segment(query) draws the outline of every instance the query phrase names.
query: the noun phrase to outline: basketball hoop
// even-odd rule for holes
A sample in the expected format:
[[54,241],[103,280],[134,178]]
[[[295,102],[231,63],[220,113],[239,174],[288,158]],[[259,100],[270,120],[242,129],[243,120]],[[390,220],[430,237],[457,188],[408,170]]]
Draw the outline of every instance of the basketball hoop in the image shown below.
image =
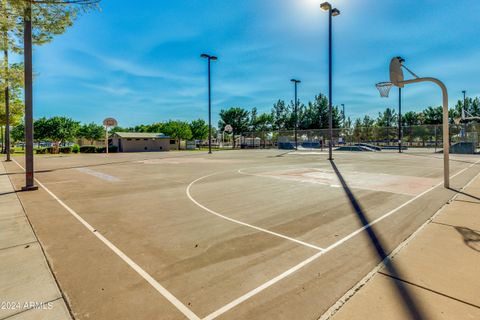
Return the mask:
[[233,127],[230,125],[226,125],[224,129],[224,131],[228,133],[232,133],[233,131]]
[[381,82],[376,84],[376,87],[380,93],[380,96],[384,98],[388,98],[389,97],[389,93],[392,87],[393,87],[393,83],[389,82]]

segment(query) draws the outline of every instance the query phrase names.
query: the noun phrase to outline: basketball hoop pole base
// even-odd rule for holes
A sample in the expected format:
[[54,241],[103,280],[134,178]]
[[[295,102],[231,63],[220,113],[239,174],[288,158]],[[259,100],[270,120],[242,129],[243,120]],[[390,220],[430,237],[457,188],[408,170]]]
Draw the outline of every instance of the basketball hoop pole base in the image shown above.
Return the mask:
[[25,186],[21,188],[21,191],[26,192],[30,191],[34,191],[38,190],[38,186],[34,185],[32,186]]

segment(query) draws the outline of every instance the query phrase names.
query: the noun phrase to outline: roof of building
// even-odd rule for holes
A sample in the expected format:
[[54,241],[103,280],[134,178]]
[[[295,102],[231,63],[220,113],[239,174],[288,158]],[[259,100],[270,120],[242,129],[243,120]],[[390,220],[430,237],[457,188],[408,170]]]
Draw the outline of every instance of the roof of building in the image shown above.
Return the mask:
[[172,138],[161,133],[152,133],[132,132],[116,132],[113,134],[115,134],[121,138],[125,138],[144,139],[153,139],[160,138],[164,139],[168,139]]

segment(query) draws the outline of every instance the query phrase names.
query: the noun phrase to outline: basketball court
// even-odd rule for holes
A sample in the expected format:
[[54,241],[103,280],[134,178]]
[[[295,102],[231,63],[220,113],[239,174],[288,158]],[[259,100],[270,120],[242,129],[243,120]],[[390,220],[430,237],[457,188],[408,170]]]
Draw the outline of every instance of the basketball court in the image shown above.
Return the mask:
[[[480,172],[479,157],[452,155],[450,161],[451,190],[443,188],[443,158],[441,154],[410,152],[399,154],[394,152],[336,153],[331,163],[326,152],[288,152],[276,150],[214,152],[211,156],[203,152],[186,152],[36,157],[38,192],[19,194],[31,223],[43,247],[54,274],[77,319],[317,319],[383,260],[382,252],[388,254],[423,224],[464,186]],[[16,157],[14,162],[5,165],[17,190],[24,184],[23,158]]]

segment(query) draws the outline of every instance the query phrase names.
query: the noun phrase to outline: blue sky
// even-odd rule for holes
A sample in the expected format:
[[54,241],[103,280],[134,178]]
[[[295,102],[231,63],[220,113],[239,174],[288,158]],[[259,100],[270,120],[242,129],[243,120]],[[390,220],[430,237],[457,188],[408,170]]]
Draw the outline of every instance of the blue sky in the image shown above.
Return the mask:
[[[37,76],[34,87],[35,117],[61,115],[69,116],[84,122],[100,122],[106,117],[115,117],[123,127],[172,119],[189,120],[207,117],[206,61],[199,57],[202,52],[217,54],[220,60],[213,64],[213,110],[215,124],[220,109],[235,106],[269,111],[276,99],[293,100],[293,86],[289,80],[293,77],[302,79],[298,96],[303,102],[312,99],[315,94],[327,92],[327,15],[318,8],[322,1],[312,0],[200,0],[152,1],[102,0],[101,11],[82,16],[70,30],[47,45],[35,48],[34,65]],[[452,105],[461,95],[461,90],[467,90],[469,95],[480,95],[480,49],[478,17],[480,0],[447,1],[441,0],[358,0],[352,1],[332,0],[343,14],[334,18],[334,104],[346,103],[347,115],[353,118],[376,114],[387,107],[397,105],[395,94],[389,99],[380,99],[373,84],[388,79],[388,64],[392,56],[400,55],[407,59],[406,65],[422,76],[433,76],[444,80],[448,87]],[[441,105],[440,92],[433,84],[408,86],[404,91],[404,111],[419,110],[428,105]]]

